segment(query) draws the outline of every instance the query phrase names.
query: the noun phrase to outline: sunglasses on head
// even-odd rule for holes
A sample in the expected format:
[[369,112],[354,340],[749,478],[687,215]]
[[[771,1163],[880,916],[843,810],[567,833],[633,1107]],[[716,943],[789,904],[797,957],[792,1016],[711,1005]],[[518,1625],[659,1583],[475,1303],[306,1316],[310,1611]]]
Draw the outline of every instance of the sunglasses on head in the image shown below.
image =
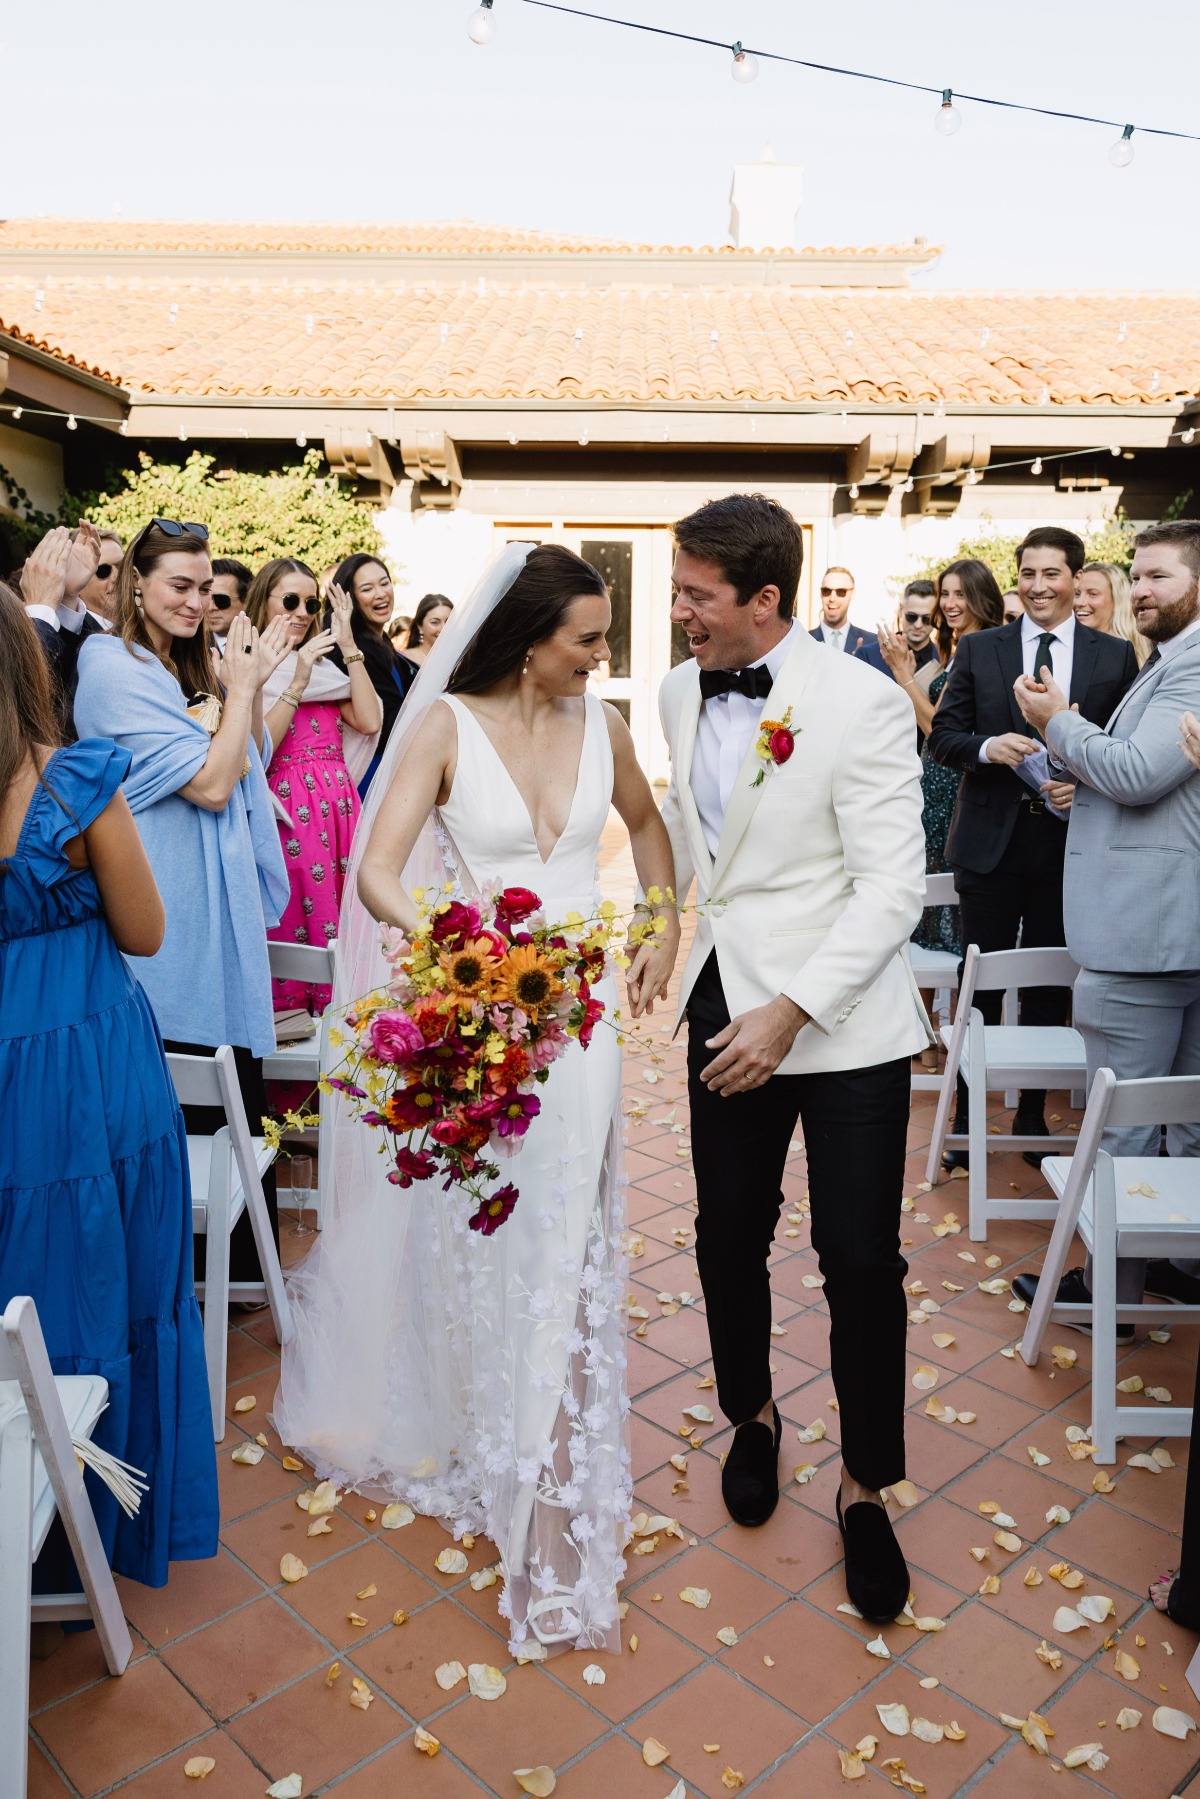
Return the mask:
[[837,588],[822,586],[820,589],[820,594],[822,598],[827,598],[833,596],[840,598],[845,598],[853,589],[846,587],[837,587]]
[[175,537],[190,534],[207,541],[209,536],[208,526],[198,522],[189,522],[183,523],[154,516],[150,524],[169,536]]
[[286,612],[295,612],[301,605],[310,617],[314,617],[320,612],[322,603],[318,597],[310,597],[303,600],[297,593],[289,593],[281,596],[281,604]]

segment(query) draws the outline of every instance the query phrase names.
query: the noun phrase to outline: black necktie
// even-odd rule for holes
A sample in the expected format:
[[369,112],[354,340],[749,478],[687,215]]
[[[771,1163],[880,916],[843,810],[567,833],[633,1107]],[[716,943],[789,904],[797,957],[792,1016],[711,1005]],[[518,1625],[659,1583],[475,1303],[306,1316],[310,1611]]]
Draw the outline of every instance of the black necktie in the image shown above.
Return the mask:
[[1153,667],[1161,660],[1161,653],[1160,648],[1156,645],[1152,650],[1141,671],[1143,674]]
[[1054,671],[1052,648],[1059,640],[1050,632],[1043,632],[1040,636],[1035,650],[1034,667],[1034,678],[1040,681],[1042,668],[1049,667],[1052,676]]
[[736,691],[753,700],[766,699],[774,683],[771,673],[764,664],[731,672],[726,670],[700,670],[700,690],[703,700]]

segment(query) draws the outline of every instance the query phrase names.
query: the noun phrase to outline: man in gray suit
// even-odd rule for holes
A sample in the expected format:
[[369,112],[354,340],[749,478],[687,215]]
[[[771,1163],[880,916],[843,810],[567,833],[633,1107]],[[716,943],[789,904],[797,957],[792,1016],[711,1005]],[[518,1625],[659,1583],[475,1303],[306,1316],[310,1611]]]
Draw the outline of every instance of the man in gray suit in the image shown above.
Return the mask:
[[[1200,710],[1200,521],[1181,520],[1148,528],[1135,538],[1131,597],[1138,628],[1156,647],[1104,728],[1080,718],[1053,679],[1018,678],[1014,691],[1025,720],[1042,735],[1052,758],[1078,782],[1071,811],[1064,872],[1064,919],[1067,945],[1081,969],[1074,991],[1074,1018],[1086,1044],[1089,1084],[1098,1067],[1110,1066],[1119,1079],[1200,1074],[1200,781],[1180,747],[1181,713]],[[1136,1304],[1144,1292],[1197,1303],[1200,1279],[1169,1263],[1122,1261],[1118,1273],[1118,1299]],[[1151,1127],[1108,1131],[1102,1144],[1113,1155],[1146,1156],[1158,1153],[1159,1129]],[[1073,1269],[1060,1282],[1059,1303],[1091,1301],[1086,1270]],[[1173,1127],[1168,1142],[1173,1153],[1200,1155],[1200,1127]],[[1014,1293],[1031,1300],[1038,1277],[1022,1274],[1013,1283]]]

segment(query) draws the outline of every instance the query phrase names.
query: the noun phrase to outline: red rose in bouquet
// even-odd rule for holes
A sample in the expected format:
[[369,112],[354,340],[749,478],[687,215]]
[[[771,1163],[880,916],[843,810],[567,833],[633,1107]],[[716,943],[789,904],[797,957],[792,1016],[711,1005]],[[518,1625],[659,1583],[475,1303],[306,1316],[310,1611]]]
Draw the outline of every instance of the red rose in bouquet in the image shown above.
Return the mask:
[[371,1052],[378,1061],[398,1066],[407,1065],[425,1046],[425,1039],[418,1025],[401,1011],[388,1010],[376,1012],[372,1017],[367,1032]]
[[539,910],[541,903],[539,896],[528,889],[520,887],[510,887],[501,891],[496,900],[495,907],[496,922],[500,929],[511,934],[512,928]]

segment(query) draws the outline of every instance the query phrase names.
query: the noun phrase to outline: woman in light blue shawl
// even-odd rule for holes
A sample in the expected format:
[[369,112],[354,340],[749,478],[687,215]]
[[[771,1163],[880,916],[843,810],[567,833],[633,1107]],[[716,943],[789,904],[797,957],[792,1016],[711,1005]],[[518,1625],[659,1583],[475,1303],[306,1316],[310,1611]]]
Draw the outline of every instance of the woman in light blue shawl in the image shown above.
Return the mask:
[[[89,640],[80,656],[74,720],[79,737],[108,737],[133,756],[124,791],[139,828],[166,910],[165,940],[154,957],[130,957],[169,1049],[205,1051],[231,1043],[252,1129],[267,1109],[260,1059],[275,1046],[266,934],[288,904],[289,884],[259,748],[266,745],[260,689],[288,649],[285,633],[270,628],[260,637],[241,616],[232,622],[218,682],[203,621],[212,576],[205,527],[155,519],[133,540],[117,581],[115,630]],[[257,1254],[244,1216],[231,1243],[231,1280],[257,1279]],[[224,1121],[201,1108],[187,1108],[188,1129],[204,1133]],[[277,1230],[273,1180],[265,1182],[273,1226]]]

